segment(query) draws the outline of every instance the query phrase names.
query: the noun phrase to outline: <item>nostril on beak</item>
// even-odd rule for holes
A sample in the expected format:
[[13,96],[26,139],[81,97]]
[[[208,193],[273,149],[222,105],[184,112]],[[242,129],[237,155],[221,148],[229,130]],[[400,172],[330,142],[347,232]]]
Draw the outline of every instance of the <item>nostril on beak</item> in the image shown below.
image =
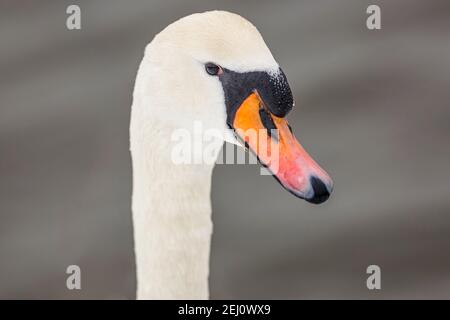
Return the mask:
[[324,202],[329,198],[330,194],[330,193],[327,188],[323,181],[318,178],[314,176],[310,178],[310,181],[314,194],[312,198],[306,199],[307,201],[315,204],[319,204]]

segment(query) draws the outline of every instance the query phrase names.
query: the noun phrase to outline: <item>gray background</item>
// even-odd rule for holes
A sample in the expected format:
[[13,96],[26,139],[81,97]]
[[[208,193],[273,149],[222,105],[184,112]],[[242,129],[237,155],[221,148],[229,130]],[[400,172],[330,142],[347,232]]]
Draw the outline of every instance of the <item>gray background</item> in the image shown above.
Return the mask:
[[[273,178],[259,175],[259,166],[222,165],[215,168],[212,195],[215,227],[211,261],[211,298],[450,298],[450,121],[450,3],[446,1],[255,1],[23,1],[1,0],[0,12],[0,298],[135,298],[134,258],[130,209],[131,171],[128,144],[128,124],[134,78],[145,46],[163,27],[186,14],[219,8],[239,13],[255,24],[287,74],[297,101],[297,108],[289,118],[298,136],[309,151],[334,177],[336,191],[327,203],[317,207],[297,199],[281,188]],[[65,28],[66,6],[73,3],[80,4],[82,11],[82,31],[69,31]],[[366,8],[372,2],[382,7],[382,31],[370,31],[365,28]],[[371,263],[382,267],[382,291],[367,291],[365,269]],[[72,263],[82,267],[82,291],[67,291],[65,269]]]

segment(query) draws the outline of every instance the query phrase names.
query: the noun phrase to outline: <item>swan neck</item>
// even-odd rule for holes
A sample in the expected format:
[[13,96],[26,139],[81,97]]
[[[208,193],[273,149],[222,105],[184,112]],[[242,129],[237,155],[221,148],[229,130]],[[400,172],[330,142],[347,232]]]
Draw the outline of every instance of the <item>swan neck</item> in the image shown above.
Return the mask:
[[137,299],[207,299],[209,295],[208,284],[210,246],[212,230],[210,194],[213,165],[177,165],[170,162],[154,158],[146,151],[150,146],[132,149],[133,169],[133,197],[132,201],[137,277]]

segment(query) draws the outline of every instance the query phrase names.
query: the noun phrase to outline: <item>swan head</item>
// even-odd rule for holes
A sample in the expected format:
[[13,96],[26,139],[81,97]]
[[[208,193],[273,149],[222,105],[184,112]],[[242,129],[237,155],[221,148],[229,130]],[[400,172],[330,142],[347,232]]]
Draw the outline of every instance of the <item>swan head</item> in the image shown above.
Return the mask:
[[132,116],[132,124],[148,127],[148,123],[175,128],[190,128],[195,121],[201,122],[204,130],[215,129],[219,130],[232,129],[237,139],[245,144],[274,175],[281,185],[296,196],[313,203],[320,203],[328,199],[333,185],[331,178],[308,154],[295,137],[287,121],[286,117],[294,106],[293,96],[285,74],[272,55],[259,32],[250,22],[238,15],[223,11],[210,11],[185,17],[173,23],[160,32],[147,47],[136,80]]

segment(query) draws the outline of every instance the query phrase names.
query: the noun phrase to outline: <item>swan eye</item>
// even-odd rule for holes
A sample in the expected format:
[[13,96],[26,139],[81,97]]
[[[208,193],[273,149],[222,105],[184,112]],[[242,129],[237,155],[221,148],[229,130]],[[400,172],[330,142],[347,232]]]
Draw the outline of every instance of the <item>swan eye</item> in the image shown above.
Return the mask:
[[206,72],[210,75],[219,75],[223,73],[223,71],[221,67],[215,64],[211,63],[207,63],[205,66]]

